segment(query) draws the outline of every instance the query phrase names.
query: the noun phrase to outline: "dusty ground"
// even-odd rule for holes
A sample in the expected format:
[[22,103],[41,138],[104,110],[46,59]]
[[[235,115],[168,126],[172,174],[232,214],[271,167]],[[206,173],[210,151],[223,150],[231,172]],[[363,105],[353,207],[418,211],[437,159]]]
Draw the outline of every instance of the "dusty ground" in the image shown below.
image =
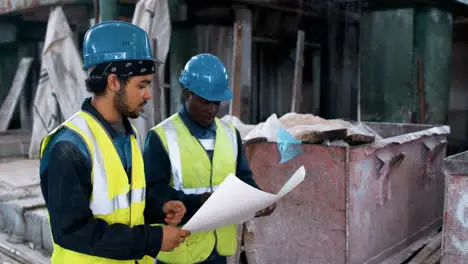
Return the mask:
[[40,250],[36,250],[29,247],[28,244],[13,244],[8,241],[8,235],[2,232],[0,234],[0,264],[46,264],[50,263],[50,258]]
[[[39,185],[39,176],[38,172],[39,164],[38,160],[31,160],[23,158],[0,158],[0,264],[4,263],[19,264],[41,264],[50,263],[49,258],[36,248],[51,248],[50,233],[48,229],[44,203]],[[0,144],[0,148],[5,147]]]

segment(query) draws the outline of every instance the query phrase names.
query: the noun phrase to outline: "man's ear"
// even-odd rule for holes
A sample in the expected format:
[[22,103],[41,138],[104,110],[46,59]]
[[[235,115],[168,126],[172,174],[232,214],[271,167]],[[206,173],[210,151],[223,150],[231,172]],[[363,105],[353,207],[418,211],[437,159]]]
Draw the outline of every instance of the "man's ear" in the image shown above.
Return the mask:
[[184,97],[185,101],[187,101],[191,95],[191,92],[186,88],[184,88],[183,93],[184,93]]
[[119,91],[121,87],[121,84],[119,78],[114,74],[110,74],[107,78],[107,85],[108,89],[115,93]]

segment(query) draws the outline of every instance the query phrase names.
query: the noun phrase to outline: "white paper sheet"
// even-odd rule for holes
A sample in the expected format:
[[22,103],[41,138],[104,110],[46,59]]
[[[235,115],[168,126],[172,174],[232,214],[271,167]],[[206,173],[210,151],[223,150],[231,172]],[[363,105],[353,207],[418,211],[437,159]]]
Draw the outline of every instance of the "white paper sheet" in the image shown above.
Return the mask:
[[225,179],[218,188],[186,224],[183,229],[191,231],[193,233],[204,232],[216,229],[222,227],[235,224],[240,224],[255,216],[257,212],[271,205],[288,193],[304,180],[305,176],[305,170],[302,165],[285,184],[277,194],[273,194],[261,191],[245,183],[232,174]]

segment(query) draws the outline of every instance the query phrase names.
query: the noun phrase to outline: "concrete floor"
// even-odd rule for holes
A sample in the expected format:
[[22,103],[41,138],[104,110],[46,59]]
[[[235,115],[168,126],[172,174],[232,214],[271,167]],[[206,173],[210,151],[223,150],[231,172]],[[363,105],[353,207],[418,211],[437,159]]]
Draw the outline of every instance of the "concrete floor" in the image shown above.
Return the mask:
[[15,244],[8,242],[8,235],[4,233],[0,233],[0,264],[50,264],[50,259],[48,256],[48,254],[42,251],[33,249],[27,244]]

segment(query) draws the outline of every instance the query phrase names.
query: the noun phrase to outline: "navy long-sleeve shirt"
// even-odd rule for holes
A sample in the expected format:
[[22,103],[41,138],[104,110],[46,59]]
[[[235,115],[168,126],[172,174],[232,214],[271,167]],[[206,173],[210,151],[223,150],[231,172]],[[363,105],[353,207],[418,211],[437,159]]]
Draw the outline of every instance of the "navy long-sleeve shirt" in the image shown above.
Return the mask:
[[[147,185],[151,191],[147,192],[148,201],[145,213],[146,219],[161,219],[161,210],[148,210],[149,208],[160,207],[164,201],[173,200],[181,200],[185,205],[187,212],[182,220],[182,224],[186,223],[202,205],[200,195],[193,194],[189,195],[185,194],[181,191],[177,191],[170,186],[171,172],[171,165],[169,157],[157,133],[152,130],[148,133],[146,140],[143,155],[144,160]],[[194,122],[189,116],[184,106],[182,106],[178,114],[192,135],[199,140],[208,139],[215,139],[216,135],[216,126],[214,122],[210,127],[203,127]],[[240,134],[236,129],[238,148],[238,153],[236,171],[236,176],[247,184],[259,189],[252,176],[242,145]],[[213,151],[207,151],[208,156],[212,159]],[[151,204],[156,201],[158,204]],[[207,172],[207,178],[210,172]]]
[[[145,225],[136,226],[132,228],[123,224],[114,224],[110,225],[102,219],[94,218],[89,206],[92,189],[91,178],[91,169],[92,165],[87,147],[79,135],[65,127],[58,131],[47,146],[40,163],[41,188],[50,217],[51,230],[55,243],[64,248],[85,254],[114,259],[123,260],[141,259],[145,255],[156,257],[160,249],[162,240],[162,228]],[[125,169],[127,173],[131,173],[131,146],[130,137],[133,133],[130,123],[125,118],[123,124],[126,132],[118,132],[106,121],[90,103],[91,98],[87,98],[81,108],[95,117],[104,127],[111,137]],[[150,222],[163,221],[158,219],[146,219]],[[158,199],[156,192],[151,192],[154,199]],[[149,204],[158,204],[158,201],[153,201]]]

